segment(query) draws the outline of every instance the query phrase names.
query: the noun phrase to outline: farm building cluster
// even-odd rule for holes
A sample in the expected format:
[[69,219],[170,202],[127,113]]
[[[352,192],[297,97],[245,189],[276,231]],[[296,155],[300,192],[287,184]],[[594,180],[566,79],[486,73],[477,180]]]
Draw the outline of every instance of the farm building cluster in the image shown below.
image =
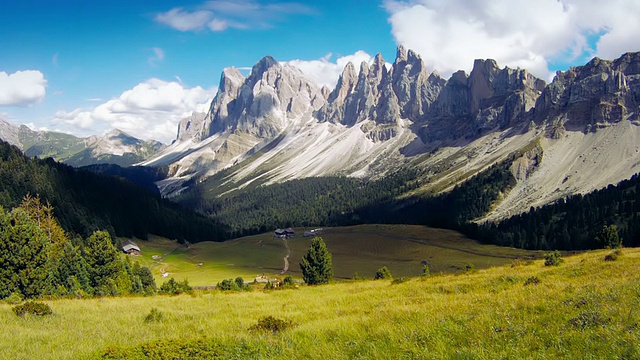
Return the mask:
[[[277,238],[291,238],[295,236],[295,232],[292,228],[288,228],[286,229],[276,229],[274,232],[274,236]],[[306,231],[303,234],[304,237],[312,237],[316,236],[321,233],[323,229],[321,228],[316,228],[318,229],[314,229]]]

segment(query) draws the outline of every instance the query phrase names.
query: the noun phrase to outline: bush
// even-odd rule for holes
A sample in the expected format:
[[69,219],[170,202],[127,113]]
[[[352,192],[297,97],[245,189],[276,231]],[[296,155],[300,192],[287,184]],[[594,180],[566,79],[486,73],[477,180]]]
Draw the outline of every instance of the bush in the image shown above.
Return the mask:
[[407,281],[407,279],[403,277],[401,277],[399,278],[393,279],[392,284],[400,284]]
[[156,308],[152,308],[149,314],[144,318],[145,323],[156,322],[158,322],[162,320],[164,316],[162,312],[161,312]]
[[465,271],[470,272],[474,270],[475,270],[475,266],[471,263],[467,263],[465,266]]
[[559,266],[563,261],[563,260],[559,251],[556,250],[552,252],[545,254],[545,261],[544,265],[547,266]]
[[18,316],[23,317],[28,314],[40,316],[51,315],[52,311],[50,307],[45,303],[29,301],[21,305],[14,306],[12,309],[14,313]]
[[274,333],[285,330],[289,328],[293,325],[291,321],[279,319],[272,316],[267,316],[259,319],[257,324],[250,327],[249,330],[260,331],[265,331],[269,332]]
[[290,276],[286,276],[283,280],[282,285],[288,287],[295,286],[295,281],[292,276],[288,275]]
[[429,265],[424,264],[422,271],[421,276],[424,277],[430,276],[430,270]]
[[21,294],[17,292],[14,292],[9,296],[3,300],[4,302],[11,305],[15,305],[20,304],[23,300],[23,298]]
[[385,266],[383,266],[383,267],[377,270],[375,276],[374,275],[374,280],[387,279],[391,279],[392,277],[392,275],[389,269]]
[[616,249],[611,253],[606,255],[604,258],[605,261],[614,261],[618,259],[619,255],[621,255],[621,251],[620,249]]
[[530,285],[537,285],[541,282],[539,278],[535,276],[530,276],[532,277],[527,278],[525,282],[524,283],[525,286]]
[[167,295],[178,295],[184,293],[193,293],[193,289],[188,283],[187,279],[181,282],[176,282],[174,278],[171,279],[161,285],[159,293]]
[[235,279],[226,279],[220,282],[216,285],[216,289],[223,291],[248,291],[253,290],[249,284],[245,284],[243,277],[238,277]]

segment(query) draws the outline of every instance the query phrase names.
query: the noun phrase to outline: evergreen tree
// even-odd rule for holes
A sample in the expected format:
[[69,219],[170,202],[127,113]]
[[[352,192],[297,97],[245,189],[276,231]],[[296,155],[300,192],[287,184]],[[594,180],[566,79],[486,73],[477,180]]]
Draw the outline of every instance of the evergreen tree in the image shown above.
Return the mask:
[[322,238],[318,237],[312,239],[312,243],[306,255],[302,259],[300,266],[304,280],[307,284],[312,285],[326,284],[333,278],[332,257],[327,248]]
[[611,248],[613,249],[621,247],[622,241],[618,234],[617,225],[605,225],[600,232],[596,238],[596,243],[603,247],[607,248]]

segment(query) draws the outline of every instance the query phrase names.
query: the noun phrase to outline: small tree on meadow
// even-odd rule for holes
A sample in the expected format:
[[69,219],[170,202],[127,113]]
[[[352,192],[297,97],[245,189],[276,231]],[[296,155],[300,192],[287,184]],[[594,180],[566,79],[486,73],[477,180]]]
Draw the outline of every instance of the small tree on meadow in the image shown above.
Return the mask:
[[311,246],[306,254],[302,259],[300,266],[305,283],[312,285],[326,284],[333,278],[332,257],[327,248],[322,238],[318,237],[312,239]]
[[374,280],[387,279],[391,279],[392,277],[392,275],[389,269],[385,266],[383,266],[383,267],[377,270],[375,276],[374,275]]

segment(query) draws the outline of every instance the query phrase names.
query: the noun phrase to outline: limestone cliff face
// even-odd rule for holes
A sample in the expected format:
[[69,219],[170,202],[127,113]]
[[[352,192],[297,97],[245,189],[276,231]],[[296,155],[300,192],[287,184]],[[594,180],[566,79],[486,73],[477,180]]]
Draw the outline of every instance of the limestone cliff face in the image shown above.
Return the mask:
[[325,95],[321,88],[306,78],[300,70],[289,65],[281,65],[270,56],[266,56],[254,65],[249,76],[245,79],[236,68],[225,69],[222,75],[218,92],[212,103],[210,110],[206,117],[203,135],[205,139],[214,134],[226,131],[239,131],[262,138],[274,137],[281,132],[292,119],[308,114],[326,104]]
[[639,120],[640,92],[640,53],[628,53],[617,59],[612,61],[595,58],[585,65],[571,68],[565,72],[558,72],[551,84],[545,88],[536,104],[536,122],[553,127],[562,126],[570,131],[594,131],[599,127],[605,127],[625,119],[635,121]]
[[422,141],[433,141],[446,139],[455,136],[466,138],[473,138],[490,131],[501,130],[529,123],[532,116],[530,112],[545,86],[545,82],[528,73],[526,70],[505,68],[500,69],[494,60],[475,60],[473,69],[468,76],[464,71],[459,71],[453,74],[427,112],[427,120],[421,130]]

